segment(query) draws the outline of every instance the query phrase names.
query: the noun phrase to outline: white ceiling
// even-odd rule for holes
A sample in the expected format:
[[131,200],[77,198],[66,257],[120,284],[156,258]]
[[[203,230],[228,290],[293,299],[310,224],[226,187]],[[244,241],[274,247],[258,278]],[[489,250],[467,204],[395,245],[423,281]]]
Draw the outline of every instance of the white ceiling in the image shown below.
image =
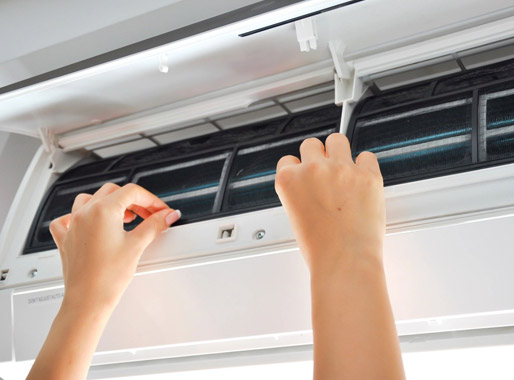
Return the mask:
[[[58,0],[9,0],[0,2],[0,44],[2,48],[0,52],[0,62],[4,62],[53,45],[63,42],[142,15],[158,9],[182,1],[180,0],[147,0],[143,2],[136,0],[112,0],[108,1],[96,0],[80,1]],[[153,27],[149,24],[150,34]]]

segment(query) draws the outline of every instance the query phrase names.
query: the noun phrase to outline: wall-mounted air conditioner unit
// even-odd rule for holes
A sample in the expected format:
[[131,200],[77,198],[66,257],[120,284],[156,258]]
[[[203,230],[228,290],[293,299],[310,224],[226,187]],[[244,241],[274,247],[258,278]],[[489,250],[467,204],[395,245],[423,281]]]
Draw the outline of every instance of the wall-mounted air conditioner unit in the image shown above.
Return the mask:
[[0,95],[0,123],[17,132],[41,136],[43,144],[28,169],[0,236],[0,311],[0,352],[0,361],[35,359],[63,297],[60,258],[47,229],[52,219],[68,212],[77,193],[94,191],[106,182],[141,184],[184,213],[182,221],[158,238],[143,255],[136,275],[105,331],[93,361],[94,366],[307,345],[312,343],[308,273],[297,248],[288,221],[273,188],[275,164],[282,155],[297,154],[300,142],[311,135],[322,139],[336,130],[349,135],[354,155],[365,149],[377,153],[386,184],[387,232],[385,247],[386,273],[398,330],[401,336],[514,325],[514,302],[508,291],[513,285],[510,229],[514,227],[514,64],[510,59],[514,9],[507,1],[475,2],[417,2],[396,0],[351,2],[321,1],[303,2],[220,27],[132,55],[71,72],[69,68],[53,78],[25,86],[11,86]]

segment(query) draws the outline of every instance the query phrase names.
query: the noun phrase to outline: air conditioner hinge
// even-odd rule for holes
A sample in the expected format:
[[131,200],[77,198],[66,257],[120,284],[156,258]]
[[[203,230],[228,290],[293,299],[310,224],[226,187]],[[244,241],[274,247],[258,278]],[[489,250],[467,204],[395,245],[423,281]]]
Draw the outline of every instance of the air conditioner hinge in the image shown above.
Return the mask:
[[350,79],[353,77],[354,69],[353,64],[349,62],[346,62],[343,56],[345,48],[345,44],[340,41],[329,41],[329,48],[333,62],[336,73],[339,79]]
[[58,141],[56,137],[52,131],[46,128],[38,128],[38,132],[45,150],[49,154],[50,158],[51,166],[53,173],[59,173],[59,174],[64,172],[77,162],[82,156],[79,152],[64,152],[59,146]]
[[365,88],[362,80],[358,75],[354,67],[352,62],[345,61],[343,55],[346,46],[340,41],[329,41],[329,48],[333,61],[335,72],[334,79],[335,77],[335,103],[342,106],[344,102],[349,102],[353,103],[358,101],[364,92]]
[[352,62],[345,61],[343,54],[346,46],[340,41],[329,41],[329,48],[332,58],[334,66],[335,104],[343,107],[340,132],[346,133],[348,127],[351,114],[355,105],[361,98],[367,87],[359,75]]
[[317,50],[317,39],[318,39],[315,21],[313,17],[309,17],[295,22],[295,26],[297,39],[300,46],[300,50],[303,52],[308,52],[312,49],[313,50]]

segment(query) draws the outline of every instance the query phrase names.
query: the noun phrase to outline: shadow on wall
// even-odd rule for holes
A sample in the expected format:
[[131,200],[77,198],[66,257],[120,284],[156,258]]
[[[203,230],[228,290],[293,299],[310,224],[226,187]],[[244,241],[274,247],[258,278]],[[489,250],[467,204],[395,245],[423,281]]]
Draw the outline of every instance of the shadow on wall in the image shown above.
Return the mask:
[[39,139],[31,137],[13,134],[12,133],[0,132],[0,232],[10,207],[19,185],[36,151],[41,144]]

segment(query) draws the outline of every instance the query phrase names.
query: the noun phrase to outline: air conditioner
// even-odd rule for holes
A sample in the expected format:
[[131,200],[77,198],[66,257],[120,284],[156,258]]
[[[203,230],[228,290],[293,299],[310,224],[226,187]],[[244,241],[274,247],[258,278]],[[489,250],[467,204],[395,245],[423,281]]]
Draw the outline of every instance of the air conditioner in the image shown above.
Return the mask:
[[470,2],[374,1],[319,1],[299,2],[248,18],[245,9],[181,32],[180,38],[160,46],[142,45],[139,52],[121,49],[116,59],[99,56],[94,65],[86,62],[0,89],[0,124],[8,130],[41,137],[42,143],[21,184],[0,236],[0,362],[32,360],[37,355],[63,297],[60,259],[48,233],[49,221],[68,210],[76,193],[93,191],[105,182],[138,182],[184,212],[184,219],[159,237],[144,253],[135,278],[112,317],[95,354],[91,376],[130,366],[148,369],[171,358],[206,360],[216,354],[259,352],[294,347],[300,351],[312,345],[308,273],[297,248],[285,214],[273,190],[274,166],[279,156],[296,153],[300,142],[309,135],[323,138],[337,129],[350,137],[354,155],[365,149],[377,153],[386,183],[387,231],[385,246],[386,275],[399,334],[405,343],[435,333],[489,329],[514,325],[512,233],[514,217],[514,140],[514,62],[514,9],[508,1]]

